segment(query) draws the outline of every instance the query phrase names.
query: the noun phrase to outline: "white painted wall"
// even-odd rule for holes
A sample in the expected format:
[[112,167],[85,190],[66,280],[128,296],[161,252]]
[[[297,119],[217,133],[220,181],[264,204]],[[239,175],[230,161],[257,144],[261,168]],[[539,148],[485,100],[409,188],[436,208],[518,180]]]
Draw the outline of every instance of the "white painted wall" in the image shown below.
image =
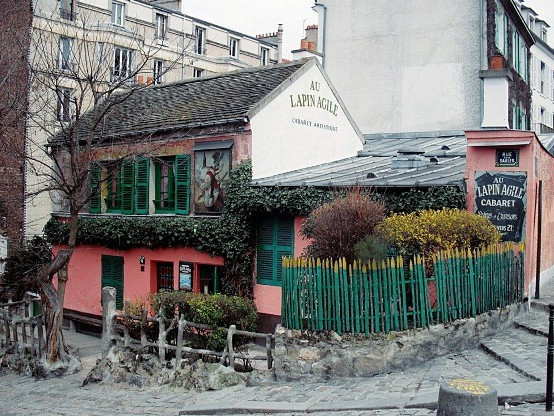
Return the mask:
[[[477,71],[484,69],[486,45],[480,43],[481,21],[486,18],[481,13],[482,0],[467,0],[461,1],[439,0],[398,1],[382,0],[322,0],[317,2],[326,6],[325,45],[317,45],[325,50],[325,69],[363,133],[403,132],[479,128],[481,120],[481,82]],[[317,6],[321,17],[324,9]]]
[[507,103],[509,98],[509,92],[508,77],[496,77],[494,78],[484,78],[484,108],[482,126],[484,128],[509,128],[508,109]]
[[[362,149],[362,141],[356,129],[347,116],[318,66],[313,65],[310,69],[280,92],[280,94],[251,117],[253,178],[261,178],[302,168],[354,156]],[[316,107],[297,105],[299,95],[313,95]],[[319,98],[329,101],[320,101],[325,104],[330,103],[332,112],[317,106]],[[331,126],[331,130],[321,126]]]
[[[554,66],[554,55],[545,47],[537,43],[531,47],[531,77],[532,99],[532,104],[531,125],[533,129],[537,128],[539,123],[543,124],[549,127],[554,127],[554,80],[553,76]],[[543,89],[541,93],[541,61],[545,63],[545,74]],[[541,120],[541,108],[544,108],[544,119]]]

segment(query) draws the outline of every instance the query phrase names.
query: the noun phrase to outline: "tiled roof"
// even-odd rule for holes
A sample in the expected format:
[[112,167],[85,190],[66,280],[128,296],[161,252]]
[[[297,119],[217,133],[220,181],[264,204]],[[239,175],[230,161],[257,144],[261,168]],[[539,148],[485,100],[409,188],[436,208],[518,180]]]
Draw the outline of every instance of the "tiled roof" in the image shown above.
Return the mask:
[[[297,61],[292,63],[245,69],[157,86],[151,86],[134,91],[130,96],[114,106],[104,119],[102,134],[103,138],[110,138],[160,133],[158,132],[222,124],[243,120],[248,114],[249,110],[301,68],[307,62]],[[86,131],[86,123],[81,123],[83,135]],[[113,95],[112,100],[117,100],[121,95]],[[86,119],[90,114],[84,114],[82,122]],[[96,136],[100,134],[98,128]]]
[[[450,131],[446,132],[365,135],[366,140],[363,151],[357,156],[320,165],[306,168],[270,177],[253,180],[252,184],[260,186],[293,186],[338,187],[349,186],[385,187],[408,187],[419,186],[423,187],[447,185],[462,185],[466,161],[466,139],[463,132]],[[393,168],[393,160],[400,158],[399,150],[414,150],[424,151],[425,165],[419,168]]]

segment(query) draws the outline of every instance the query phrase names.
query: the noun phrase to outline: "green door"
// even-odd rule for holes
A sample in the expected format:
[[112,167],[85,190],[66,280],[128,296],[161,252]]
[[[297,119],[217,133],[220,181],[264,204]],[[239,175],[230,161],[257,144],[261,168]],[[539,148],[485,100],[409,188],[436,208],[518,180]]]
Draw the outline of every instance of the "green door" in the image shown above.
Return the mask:
[[116,288],[116,307],[119,311],[123,309],[123,302],[124,282],[123,269],[124,261],[123,257],[116,256],[102,255],[101,259],[102,277],[102,288],[108,286]]

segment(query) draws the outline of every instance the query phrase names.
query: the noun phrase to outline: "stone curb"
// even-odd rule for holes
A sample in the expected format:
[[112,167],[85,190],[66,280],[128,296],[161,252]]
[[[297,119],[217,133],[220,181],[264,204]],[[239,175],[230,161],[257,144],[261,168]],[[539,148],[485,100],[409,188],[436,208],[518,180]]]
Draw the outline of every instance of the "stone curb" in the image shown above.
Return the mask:
[[[395,409],[403,408],[437,410],[438,391],[431,393],[417,394],[413,398],[401,397],[377,400],[365,400],[341,402],[296,403],[276,402],[252,402],[244,401],[229,405],[193,405],[179,412],[179,415],[212,415],[257,414],[302,413],[315,413],[349,411],[365,411]],[[530,382],[500,385],[496,387],[498,394],[498,404],[527,402],[528,403],[540,403],[545,401],[546,386],[544,381],[532,381]]]

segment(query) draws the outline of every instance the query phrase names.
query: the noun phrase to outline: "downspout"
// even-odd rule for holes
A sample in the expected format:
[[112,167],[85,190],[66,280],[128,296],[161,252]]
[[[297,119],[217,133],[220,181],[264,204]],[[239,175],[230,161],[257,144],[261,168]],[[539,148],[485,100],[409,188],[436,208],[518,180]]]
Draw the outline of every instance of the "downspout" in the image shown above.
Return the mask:
[[[322,53],[322,65],[325,69],[326,55],[325,57],[326,45],[326,23],[327,7],[321,3],[317,3],[317,0],[316,0],[316,4],[311,8],[318,13],[318,20],[319,26],[318,33],[321,33],[321,47],[318,41],[318,48],[317,46],[318,52]],[[321,7],[323,12],[321,17],[318,7]]]
[[[487,64],[487,68],[483,68],[483,34],[487,32],[487,22],[483,20],[484,18],[484,14],[483,9],[487,7],[487,3],[486,0],[483,0],[479,9],[479,16],[480,26],[481,30],[479,34],[479,71],[485,69],[489,69]],[[485,99],[484,84],[485,80],[481,80],[479,84],[479,114],[479,127],[483,126],[483,119],[485,110],[484,103]]]

